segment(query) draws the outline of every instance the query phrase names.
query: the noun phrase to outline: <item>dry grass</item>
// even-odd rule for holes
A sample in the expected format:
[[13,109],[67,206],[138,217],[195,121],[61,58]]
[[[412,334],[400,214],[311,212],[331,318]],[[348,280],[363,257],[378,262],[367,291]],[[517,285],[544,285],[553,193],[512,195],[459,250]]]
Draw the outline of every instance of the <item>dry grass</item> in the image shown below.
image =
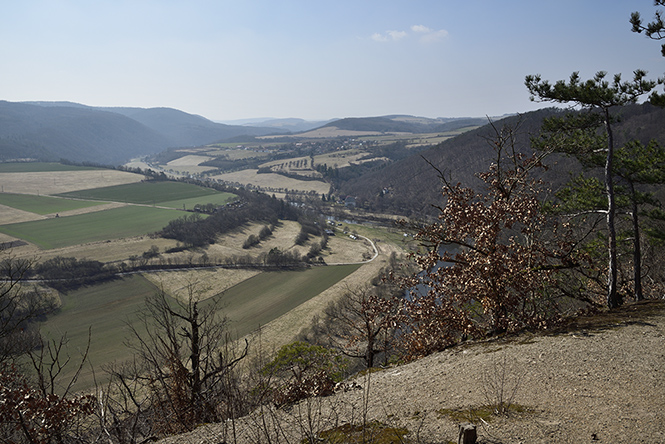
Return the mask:
[[328,167],[334,167],[341,168],[349,166],[353,162],[358,162],[358,159],[368,154],[369,153],[353,149],[351,150],[339,151],[331,153],[315,156],[314,161],[315,165],[328,165]]
[[139,182],[145,178],[141,175],[122,171],[105,170],[64,171],[42,172],[0,173],[0,184],[2,192],[41,195],[49,195],[67,192]]
[[143,275],[159,288],[163,288],[165,292],[173,297],[188,297],[187,289],[190,285],[194,285],[197,290],[197,296],[199,300],[204,300],[214,296],[260,273],[259,271],[253,270],[231,269],[217,269],[213,270],[202,270],[176,271],[149,273]]
[[344,263],[353,263],[363,261],[363,254],[373,254],[373,250],[370,244],[366,241],[361,239],[353,240],[346,235],[341,234],[329,237],[328,246],[325,252],[326,253],[324,257],[327,263],[331,264]]
[[171,161],[166,164],[170,167],[189,166],[197,166],[206,161],[213,159],[213,158],[208,156],[194,155],[187,155]]
[[237,183],[245,185],[252,185],[264,189],[286,189],[304,192],[314,191],[319,194],[328,194],[331,185],[321,181],[302,181],[286,177],[282,175],[269,173],[263,174],[257,174],[258,170],[250,169],[213,176],[211,178],[233,183]]
[[215,244],[209,246],[207,250],[208,254],[211,258],[218,258],[227,257],[233,255],[248,255],[256,256],[262,253],[267,252],[276,246],[282,250],[288,250],[292,248],[296,237],[300,230],[300,225],[294,221],[283,221],[280,225],[273,230],[273,234],[258,245],[249,249],[243,249],[242,245],[250,235],[258,235],[265,224],[256,223],[247,225],[239,229],[220,237]]
[[47,216],[39,215],[34,213],[21,210],[10,207],[4,205],[0,205],[0,225],[38,220],[45,219]]
[[[82,208],[66,211],[64,211],[57,213],[60,217],[79,215],[94,212],[108,210],[116,208],[123,207],[127,205],[126,203],[118,202],[111,202],[111,203]],[[56,212],[51,214],[45,216],[47,217],[55,217]]]
[[[127,260],[132,255],[140,256],[144,252],[149,250],[152,245],[156,246],[162,251],[176,246],[177,241],[161,238],[152,238],[148,236],[139,236],[141,237],[118,239],[111,241],[101,241],[48,250],[42,250],[32,244],[28,244],[12,248],[12,254],[19,258],[28,258],[37,257],[41,262],[58,256],[67,257],[74,257],[81,259],[97,260],[101,262],[111,262]],[[0,235],[0,242],[7,242],[15,239],[8,236]]]

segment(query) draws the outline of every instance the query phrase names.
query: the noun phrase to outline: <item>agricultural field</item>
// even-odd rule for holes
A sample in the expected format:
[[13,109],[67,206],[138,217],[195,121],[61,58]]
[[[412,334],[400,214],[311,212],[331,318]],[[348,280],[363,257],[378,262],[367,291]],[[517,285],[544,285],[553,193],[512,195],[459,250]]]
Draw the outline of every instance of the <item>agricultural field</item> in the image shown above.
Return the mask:
[[[91,343],[89,358],[89,365],[84,370],[77,383],[77,389],[90,388],[93,384],[93,377],[90,365],[94,366],[98,378],[102,377],[101,366],[114,361],[121,361],[129,356],[128,350],[123,343],[129,336],[127,323],[131,323],[139,328],[137,321],[137,313],[144,307],[146,298],[157,291],[157,287],[139,275],[134,276],[90,287],[86,287],[70,293],[61,295],[61,305],[59,310],[44,322],[40,323],[40,330],[48,339],[59,340],[63,335],[68,339],[67,350],[73,362],[80,360],[80,353],[86,349],[89,330]],[[74,370],[71,364],[66,370],[69,377]]]
[[[35,164],[36,172],[28,168],[29,164],[18,164],[20,168],[4,164],[6,170],[23,170],[23,172],[0,173],[0,180],[3,175],[16,175],[15,184],[21,186],[20,193],[28,191],[36,185],[32,181],[35,175],[49,176],[49,181],[42,180],[40,188],[52,192],[62,190],[53,174],[66,174],[72,176],[69,189],[65,192],[52,196],[28,194],[0,193],[0,208],[6,209],[0,215],[0,225],[1,241],[6,242],[18,239],[34,244],[42,250],[67,248],[76,245],[140,236],[158,231],[170,221],[183,215],[178,209],[191,209],[197,204],[209,204],[222,205],[234,199],[235,195],[189,184],[174,182],[141,182],[144,176],[131,173],[85,168],[71,170],[69,166],[62,166],[66,171],[58,171],[57,165],[47,164]],[[99,183],[100,176],[111,177],[115,173],[122,173],[122,177],[131,176],[134,182],[116,181],[113,186],[93,188],[88,184],[81,184],[74,188],[74,184],[81,180],[81,174],[95,174],[90,183]],[[17,254],[22,255],[19,247]]]
[[53,162],[19,162],[17,163],[0,163],[0,173],[14,173],[37,172],[72,171],[75,172],[90,170],[100,170],[99,168],[93,167],[69,165]]
[[139,182],[145,179],[143,175],[123,171],[100,169],[82,169],[73,171],[64,170],[42,171],[8,172],[0,172],[0,192],[7,193],[42,195],[52,195],[87,189]]
[[190,154],[168,162],[166,165],[171,167],[188,166],[197,166],[200,164],[213,159],[214,157]]
[[67,199],[45,196],[41,196],[7,193],[0,193],[0,204],[5,206],[40,215],[54,214],[84,208],[101,205],[103,203],[97,202]]
[[[323,267],[315,267],[301,271],[278,271],[261,273],[229,289],[221,296],[224,312],[232,322],[232,328],[240,337],[248,334],[324,291],[358,269],[360,264]],[[252,298],[247,298],[248,293],[256,295]]]
[[158,167],[170,175],[183,176],[199,175],[208,172],[216,171],[215,167],[200,165],[215,158],[215,154],[211,155],[207,155],[208,148],[195,148],[197,149],[179,150],[175,152],[182,152],[183,156],[170,161],[165,164],[159,164]]
[[[115,361],[122,361],[131,357],[131,351],[123,344],[130,336],[128,322],[135,326],[141,331],[137,315],[144,306],[146,297],[158,291],[158,287],[142,276],[134,276],[90,287],[86,287],[61,296],[62,303],[59,311],[40,324],[40,329],[48,338],[57,339],[64,335],[69,339],[68,346],[69,352],[75,360],[78,351],[85,350],[90,330],[91,343],[89,361],[98,373],[96,377],[102,380],[101,367]],[[248,334],[324,291],[358,269],[359,265],[318,267],[302,271],[285,271],[260,273],[229,288],[219,291],[221,314],[229,319],[232,337],[241,337]],[[93,384],[92,372],[87,366],[76,385],[78,389],[89,388]],[[175,297],[183,297],[182,291]]]
[[[51,164],[22,166],[0,165],[0,181],[6,189],[0,195],[0,242],[22,240],[11,249],[14,257],[48,259],[57,256],[96,260],[106,263],[128,262],[150,250],[159,252],[151,264],[166,263],[172,259],[176,262],[200,263],[203,256],[211,263],[220,263],[233,255],[258,257],[274,248],[304,254],[321,238],[313,237],[304,246],[294,245],[301,227],[297,221],[280,221],[271,235],[252,248],[242,249],[243,244],[250,234],[258,234],[265,224],[259,223],[248,224],[218,238],[215,243],[205,248],[166,253],[177,245],[177,241],[149,236],[183,214],[181,209],[209,203],[222,205],[236,199],[235,195],[183,183],[145,181],[144,175],[101,169],[76,168]],[[147,296],[161,288],[173,298],[182,297],[189,284],[195,283],[200,299],[220,297],[224,315],[228,316],[233,334],[239,337],[249,334],[261,325],[280,330],[272,337],[279,341],[291,341],[315,313],[340,294],[345,286],[361,285],[373,277],[387,260],[385,245],[381,246],[378,260],[367,262],[373,255],[373,246],[365,240],[352,239],[341,230],[355,231],[352,225],[343,225],[335,236],[331,236],[322,255],[328,266],[312,267],[302,271],[261,272],[254,270],[212,268],[139,274],[60,294],[61,308],[41,325],[42,331],[55,340],[66,333],[69,341],[69,351],[72,356],[85,347],[90,326],[92,343],[90,361],[98,373],[102,364],[128,357],[128,350],[122,344],[128,333],[126,322],[132,322]],[[257,175],[253,176],[273,176],[271,186],[327,193],[329,185],[318,181],[299,181],[274,174]],[[306,316],[283,325],[278,319],[290,319],[290,313],[308,306]],[[91,387],[93,375],[87,368],[78,383],[80,387]],[[6,190],[15,186],[18,191],[10,193]],[[201,153],[187,155],[202,157]]]
[[326,182],[315,180],[299,180],[273,173],[257,174],[257,169],[249,169],[240,171],[211,176],[211,178],[223,181],[229,183],[236,183],[244,185],[251,185],[267,192],[273,192],[283,190],[289,190],[307,193],[308,192],[314,192],[318,194],[327,194],[330,189],[330,185]]
[[321,155],[314,156],[314,165],[326,165],[333,168],[342,168],[347,167],[352,163],[358,162],[360,158],[367,156],[368,152],[357,149],[352,149],[348,150],[338,151]]
[[175,210],[137,206],[125,206],[123,207],[66,217],[57,217],[41,220],[4,225],[0,226],[0,232],[10,236],[30,242],[44,249],[58,248],[98,241],[137,236],[157,231],[164,227],[169,221],[179,217],[183,214]]
[[220,201],[224,203],[235,196],[229,193],[222,193],[209,188],[205,188],[190,184],[167,181],[154,181],[83,190],[63,193],[59,196],[80,199],[110,201],[146,205],[162,204],[168,202],[167,206],[175,208],[182,207],[181,202],[192,202],[192,199],[198,199],[198,204],[215,203],[212,201]]
[[[97,241],[44,250],[33,244],[27,244],[12,249],[12,254],[18,258],[32,258],[37,257],[41,262],[57,257],[74,257],[78,259],[94,260],[105,263],[113,263],[126,262],[131,256],[140,256],[154,247],[162,252],[177,246],[179,242],[175,240],[144,235],[136,237]],[[10,242],[14,239],[0,232],[0,242]]]

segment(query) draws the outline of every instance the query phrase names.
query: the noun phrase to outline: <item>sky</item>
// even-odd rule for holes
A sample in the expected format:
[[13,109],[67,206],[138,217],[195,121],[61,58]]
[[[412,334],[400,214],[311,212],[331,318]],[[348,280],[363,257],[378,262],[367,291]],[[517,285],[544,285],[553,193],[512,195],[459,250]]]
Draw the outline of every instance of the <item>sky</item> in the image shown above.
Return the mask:
[[0,101],[70,101],[93,106],[170,107],[218,121],[265,117],[282,118],[295,117],[310,120],[402,114],[429,117],[497,116],[550,106],[531,102],[523,81],[527,74],[540,74],[551,81],[566,79],[576,70],[586,79],[601,70],[629,79],[635,69],[646,69],[652,79],[665,74],[665,59],[660,54],[660,43],[630,31],[629,13],[639,10],[647,21],[653,18],[656,9],[651,0],[303,0],[0,0]]

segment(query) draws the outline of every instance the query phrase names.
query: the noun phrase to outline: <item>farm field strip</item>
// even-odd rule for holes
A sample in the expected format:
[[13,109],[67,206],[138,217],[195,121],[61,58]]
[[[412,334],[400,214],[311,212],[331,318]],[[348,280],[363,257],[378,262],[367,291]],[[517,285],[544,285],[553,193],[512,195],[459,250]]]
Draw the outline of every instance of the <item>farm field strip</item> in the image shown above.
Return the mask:
[[160,230],[170,221],[179,217],[182,213],[176,210],[172,210],[138,206],[123,206],[123,207],[68,217],[51,218],[47,219],[0,226],[0,232],[21,239],[31,242],[44,249],[58,248],[90,242],[143,235]]
[[30,212],[21,210],[11,207],[0,204],[0,225],[18,223],[44,219],[46,217],[35,213]]
[[[265,272],[242,282],[226,291],[221,297],[221,301],[224,307],[224,312],[233,323],[232,328],[239,336],[243,336],[275,319],[324,291],[358,269],[361,265],[344,265],[340,266],[331,266],[315,267],[302,271],[287,271]],[[249,298],[248,295],[257,295]]]
[[165,271],[145,273],[145,278],[152,282],[157,288],[163,288],[166,293],[173,297],[183,296],[187,295],[186,289],[191,284],[196,284],[198,300],[205,300],[231,288],[240,283],[259,274],[261,271],[248,269],[231,269],[217,268],[213,269],[178,271]]
[[211,176],[212,179],[218,179],[232,183],[239,183],[245,185],[249,184],[266,189],[286,189],[304,192],[314,191],[319,194],[327,194],[330,189],[330,185],[326,182],[315,180],[307,181],[303,181],[271,173],[261,174],[257,174],[257,170],[253,169],[239,171],[213,176]]
[[144,179],[143,175],[122,171],[101,169],[93,170],[54,171],[36,172],[0,172],[0,192],[39,195],[52,195],[87,189],[119,185],[139,182]]
[[200,187],[195,185],[178,182],[170,182],[153,181],[106,187],[102,187],[74,192],[62,193],[60,196],[85,199],[111,201],[150,205],[165,202],[210,196],[221,193],[212,189]]
[[212,158],[214,157],[198,155],[190,154],[170,161],[165,164],[169,167],[186,166],[197,166],[204,162],[214,159]]
[[162,202],[157,205],[176,209],[184,208],[182,209],[192,209],[198,204],[203,205],[210,204],[219,205],[223,205],[233,200],[236,196],[230,193],[218,193],[199,197]]
[[[104,377],[101,366],[114,361],[122,361],[130,356],[129,349],[122,343],[129,338],[128,321],[142,331],[137,322],[137,314],[144,306],[146,297],[156,292],[157,288],[141,276],[137,275],[131,277],[85,288],[61,296],[62,304],[60,310],[40,324],[40,330],[47,338],[57,340],[65,334],[68,340],[68,351],[76,363],[80,353],[86,348],[89,328],[91,335],[91,344],[88,362],[93,365],[98,377]],[[93,384],[93,375],[89,365],[84,368],[76,385],[77,389],[90,388]],[[74,365],[70,365],[65,371],[71,373]]]
[[47,196],[40,196],[24,194],[0,193],[0,204],[24,211],[42,215],[57,213],[100,205],[102,205],[102,202],[98,202],[60,198]]

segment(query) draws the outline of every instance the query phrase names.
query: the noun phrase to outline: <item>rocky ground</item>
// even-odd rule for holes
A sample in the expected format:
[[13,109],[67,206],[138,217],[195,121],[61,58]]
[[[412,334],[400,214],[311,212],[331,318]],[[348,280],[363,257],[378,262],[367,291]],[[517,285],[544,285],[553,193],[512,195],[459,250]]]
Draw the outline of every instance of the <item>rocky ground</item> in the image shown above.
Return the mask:
[[[347,390],[330,397],[311,400],[287,409],[265,409],[233,423],[203,425],[191,433],[161,440],[161,444],[183,443],[188,444],[232,442],[253,443],[301,443],[307,437],[343,424],[361,424],[376,420],[391,428],[391,433],[408,431],[402,442],[440,443],[457,442],[458,424],[469,421],[476,423],[479,443],[631,443],[665,443],[665,300],[628,304],[619,311],[576,319],[555,332],[533,334],[526,333],[511,337],[465,344],[409,364],[386,369],[353,379],[347,383]],[[513,404],[506,414],[496,415],[488,405],[496,405],[498,397]],[[366,443],[379,436],[377,430],[367,427]]]

